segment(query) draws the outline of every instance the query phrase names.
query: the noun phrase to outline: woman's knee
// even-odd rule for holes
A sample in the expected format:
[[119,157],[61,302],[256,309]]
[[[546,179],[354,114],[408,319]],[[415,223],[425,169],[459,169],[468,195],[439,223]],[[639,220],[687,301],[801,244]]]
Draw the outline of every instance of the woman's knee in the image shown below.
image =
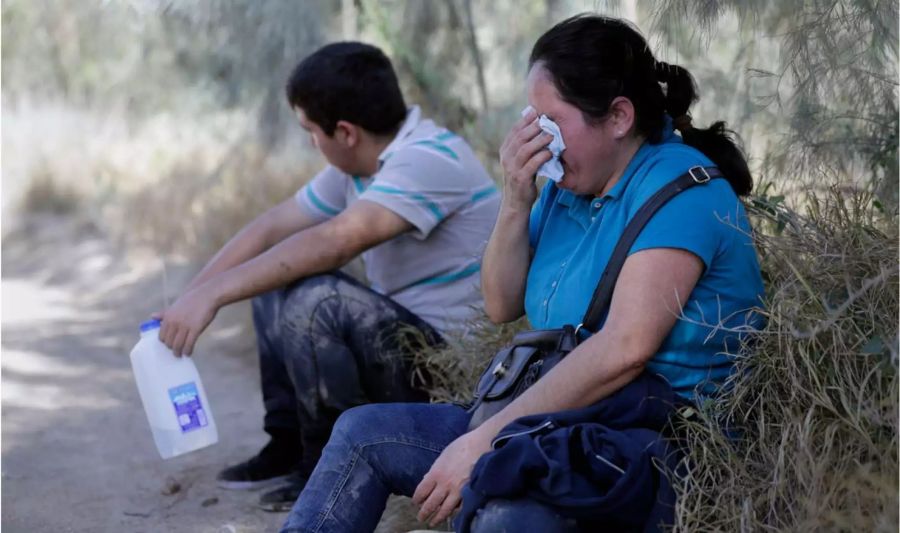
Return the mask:
[[463,432],[469,416],[458,406],[447,404],[411,403],[370,403],[349,408],[341,413],[332,429],[331,438],[341,440],[352,445],[366,445],[379,442],[402,441],[419,445],[426,441],[442,448]]
[[535,500],[524,498],[515,500],[499,499],[491,500],[481,509],[477,513],[471,524],[471,533],[519,533],[523,531],[540,531],[544,533],[569,533],[579,531],[574,521],[561,516],[550,507]]

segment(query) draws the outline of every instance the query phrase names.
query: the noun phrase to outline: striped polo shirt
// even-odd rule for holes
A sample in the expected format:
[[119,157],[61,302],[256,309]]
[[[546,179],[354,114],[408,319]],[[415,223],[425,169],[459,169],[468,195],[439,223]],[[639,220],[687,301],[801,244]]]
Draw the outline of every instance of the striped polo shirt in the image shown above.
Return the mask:
[[380,155],[378,173],[369,177],[349,175],[329,165],[297,192],[295,198],[303,212],[320,222],[335,216],[356,200],[362,199],[376,203],[396,213],[411,223],[414,229],[368,250],[362,254],[367,277],[374,290],[393,299],[444,333],[459,330],[483,311],[483,300],[480,289],[481,258],[499,211],[500,195],[493,181],[466,142],[459,136],[427,119],[422,119],[419,107],[412,107],[395,138]]

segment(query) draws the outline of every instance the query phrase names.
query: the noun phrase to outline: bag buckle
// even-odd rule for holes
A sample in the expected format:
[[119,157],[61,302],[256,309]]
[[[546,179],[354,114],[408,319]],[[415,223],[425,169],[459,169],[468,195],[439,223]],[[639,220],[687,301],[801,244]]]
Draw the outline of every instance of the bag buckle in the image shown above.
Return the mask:
[[506,373],[507,369],[501,360],[495,367],[492,372],[492,375],[498,379],[502,378]]
[[700,184],[706,183],[710,181],[711,177],[703,166],[694,166],[689,169],[688,172],[695,183]]

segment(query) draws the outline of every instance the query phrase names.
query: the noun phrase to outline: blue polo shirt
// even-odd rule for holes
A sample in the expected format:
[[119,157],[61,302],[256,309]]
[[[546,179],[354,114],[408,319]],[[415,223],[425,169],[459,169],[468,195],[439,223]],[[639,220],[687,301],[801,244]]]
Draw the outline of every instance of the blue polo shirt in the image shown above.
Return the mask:
[[[696,186],[678,195],[661,208],[644,228],[629,253],[654,248],[671,248],[687,250],[701,259],[705,267],[703,274],[685,303],[682,317],[675,325],[647,366],[648,370],[664,377],[679,395],[690,399],[715,393],[733,370],[734,355],[739,353],[742,334],[735,333],[734,328],[752,330],[762,327],[762,317],[753,309],[762,306],[763,284],[745,209],[725,179],[715,179],[704,185]],[[548,181],[532,212],[529,227],[530,244],[535,253],[528,274],[525,304],[527,317],[534,328],[553,328],[580,323],[599,279],[626,225],[649,197],[695,165],[711,166],[712,162],[697,150],[682,143],[680,137],[668,130],[660,144],[644,143],[630,162],[619,182],[603,197],[575,195]]]

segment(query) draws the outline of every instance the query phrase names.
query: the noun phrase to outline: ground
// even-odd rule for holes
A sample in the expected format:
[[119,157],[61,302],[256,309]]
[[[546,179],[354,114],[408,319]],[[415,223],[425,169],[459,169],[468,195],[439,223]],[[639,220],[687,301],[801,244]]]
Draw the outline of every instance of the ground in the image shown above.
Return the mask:
[[[260,427],[263,413],[248,305],[242,303],[223,310],[198,345],[194,359],[204,383],[220,437],[216,445],[165,461],[157,454],[133,379],[128,354],[138,339],[138,324],[163,305],[164,283],[162,259],[144,250],[126,254],[87,223],[53,215],[21,222],[2,239],[2,528],[5,533],[46,531],[63,532],[131,531],[136,532],[241,532],[277,530],[286,514],[267,513],[253,506],[259,493],[218,489],[213,478],[221,467],[248,458],[267,441]],[[175,295],[196,267],[168,261],[164,291]],[[411,528],[383,523],[379,531],[399,531]]]

